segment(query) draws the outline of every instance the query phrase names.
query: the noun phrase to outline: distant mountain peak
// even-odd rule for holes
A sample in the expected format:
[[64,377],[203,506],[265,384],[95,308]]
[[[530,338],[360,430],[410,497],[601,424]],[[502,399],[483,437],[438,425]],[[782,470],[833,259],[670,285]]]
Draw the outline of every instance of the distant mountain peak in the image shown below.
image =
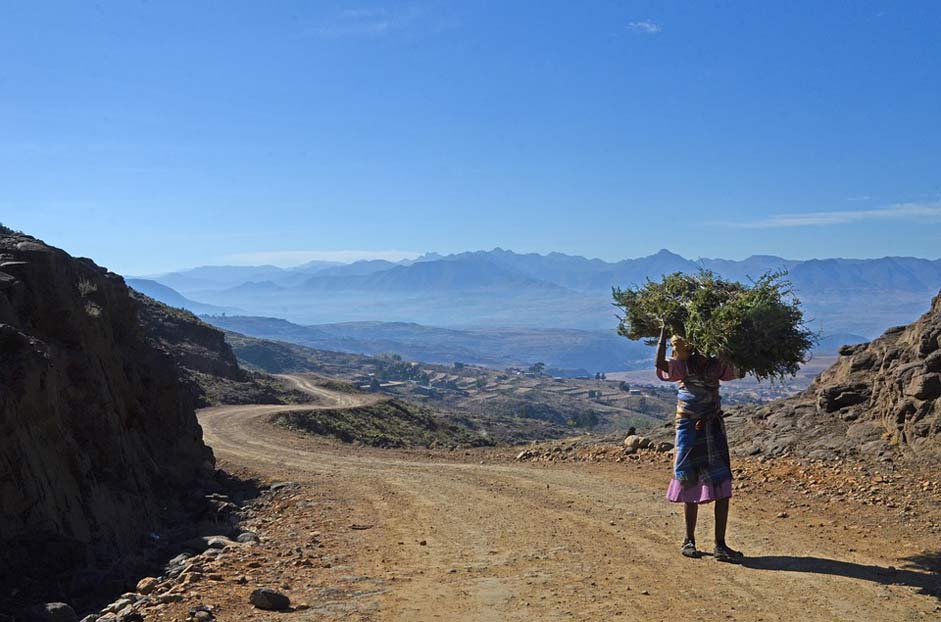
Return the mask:
[[774,255],[754,254],[748,257],[743,261],[756,261],[760,260],[765,261],[778,261],[787,262],[792,261],[779,256]]

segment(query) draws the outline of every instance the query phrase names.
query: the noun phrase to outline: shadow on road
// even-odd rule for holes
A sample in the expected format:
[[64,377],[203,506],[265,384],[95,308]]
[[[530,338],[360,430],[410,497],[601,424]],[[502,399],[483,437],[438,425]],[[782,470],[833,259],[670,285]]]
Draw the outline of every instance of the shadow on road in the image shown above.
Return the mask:
[[765,556],[744,558],[740,563],[742,566],[758,570],[802,572],[840,576],[869,581],[885,585],[898,585],[917,588],[920,594],[931,596],[941,600],[941,576],[938,571],[941,552],[926,552],[905,559],[908,563],[902,568],[868,565],[825,558],[790,556]]
[[941,550],[935,551],[925,551],[921,553],[904,558],[907,563],[904,567],[923,570],[936,573],[941,573]]

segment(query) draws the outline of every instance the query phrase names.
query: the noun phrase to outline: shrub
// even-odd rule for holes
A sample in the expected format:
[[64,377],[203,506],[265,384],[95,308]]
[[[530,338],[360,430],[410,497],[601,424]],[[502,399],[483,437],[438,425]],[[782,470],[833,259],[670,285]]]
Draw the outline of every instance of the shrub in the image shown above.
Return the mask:
[[618,333],[632,340],[645,339],[648,344],[655,344],[663,324],[672,335],[682,336],[701,354],[718,357],[731,363],[743,373],[750,373],[760,380],[765,378],[780,379],[795,374],[817,340],[816,335],[805,326],[799,300],[793,294],[784,272],[768,273],[750,285],[721,279],[711,272],[705,270],[695,275],[676,273],[666,276],[659,282],[649,281],[640,288],[613,289],[614,304],[625,311],[619,318]]
[[97,291],[97,284],[86,278],[82,278],[78,280],[77,286],[78,290],[81,296],[86,297],[91,294]]

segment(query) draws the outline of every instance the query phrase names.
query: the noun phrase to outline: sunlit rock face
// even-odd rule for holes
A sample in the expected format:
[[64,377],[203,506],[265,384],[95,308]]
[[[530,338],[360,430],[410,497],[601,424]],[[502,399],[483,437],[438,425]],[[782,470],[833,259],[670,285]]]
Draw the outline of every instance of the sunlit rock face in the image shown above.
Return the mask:
[[839,361],[819,375],[805,391],[793,397],[772,402],[754,411],[735,411],[729,421],[736,448],[747,453],[777,455],[788,453],[824,458],[836,455],[901,456],[941,461],[941,298],[940,294],[932,300],[930,310],[912,324],[890,328],[872,342],[842,346]]

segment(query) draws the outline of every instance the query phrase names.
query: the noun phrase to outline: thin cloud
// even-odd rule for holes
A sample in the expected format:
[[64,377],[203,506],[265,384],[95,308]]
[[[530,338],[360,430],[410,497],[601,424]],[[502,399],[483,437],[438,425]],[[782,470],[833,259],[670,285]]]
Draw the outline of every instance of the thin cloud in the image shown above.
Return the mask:
[[662,32],[662,27],[654,22],[647,20],[640,21],[633,21],[628,23],[627,28],[636,33],[652,35]]
[[362,36],[380,36],[394,31],[401,30],[415,23],[421,16],[421,12],[416,6],[407,6],[396,10],[381,8],[361,8],[344,10],[338,13],[326,23],[316,29],[317,34],[326,37]]
[[848,197],[847,200],[852,202],[865,201],[871,200],[872,197],[869,195],[860,195],[856,196]]
[[797,214],[781,214],[758,220],[743,222],[718,222],[713,224],[729,227],[751,229],[789,228],[798,227],[846,225],[859,222],[876,221],[903,220],[921,222],[941,222],[941,202],[932,202],[928,203],[902,203],[883,208],[860,210],[809,212]]
[[311,261],[330,261],[348,263],[360,260],[383,259],[389,261],[397,261],[414,259],[419,257],[421,253],[411,251],[389,250],[368,251],[364,250],[295,250],[291,251],[266,251],[230,254],[224,257],[225,261],[238,265],[247,265],[270,264],[285,267],[297,265]]

